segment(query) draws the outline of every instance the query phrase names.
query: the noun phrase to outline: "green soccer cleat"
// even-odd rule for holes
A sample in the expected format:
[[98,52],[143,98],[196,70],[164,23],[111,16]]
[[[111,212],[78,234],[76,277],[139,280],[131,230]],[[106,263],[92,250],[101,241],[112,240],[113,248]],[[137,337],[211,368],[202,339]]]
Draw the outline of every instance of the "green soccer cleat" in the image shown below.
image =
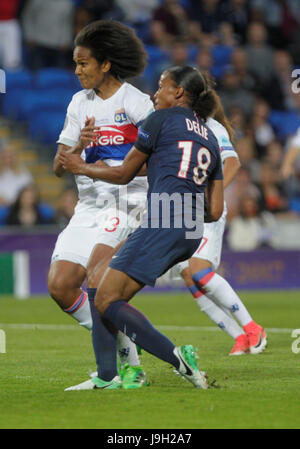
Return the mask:
[[122,386],[122,382],[120,376],[116,376],[110,381],[105,381],[96,376],[88,380],[81,383],[77,385],[66,388],[64,391],[79,390],[105,389],[120,389]]
[[194,385],[197,388],[206,389],[210,388],[207,382],[207,377],[205,372],[199,370],[198,368],[196,359],[198,358],[197,354],[197,350],[191,345],[184,345],[186,346],[175,347],[174,352],[175,356],[179,359],[180,365],[178,369],[179,374],[181,375]]
[[146,375],[142,368],[139,366],[132,366],[126,363],[122,369],[121,377],[122,381],[122,388],[125,389],[135,389],[140,388],[144,386],[149,386],[150,384],[149,380],[148,380]]

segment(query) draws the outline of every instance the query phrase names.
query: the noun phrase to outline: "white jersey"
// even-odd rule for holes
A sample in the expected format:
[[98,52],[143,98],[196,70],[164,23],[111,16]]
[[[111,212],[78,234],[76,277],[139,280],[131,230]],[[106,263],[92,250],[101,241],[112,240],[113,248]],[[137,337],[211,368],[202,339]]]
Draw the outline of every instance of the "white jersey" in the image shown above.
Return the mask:
[[[135,143],[137,136],[138,126],[153,110],[153,105],[149,95],[143,93],[129,83],[124,82],[115,94],[105,100],[95,94],[94,90],[83,90],[76,93],[69,104],[64,127],[57,142],[72,147],[78,143],[81,131],[87,118],[95,116],[95,126],[99,126],[98,137],[95,143],[90,144],[83,152],[81,156],[88,163],[93,163],[99,160],[104,160],[109,165],[120,165],[128,152]],[[74,215],[71,221],[72,225],[91,226],[95,219],[95,209],[97,205],[97,199],[104,196],[108,193],[117,194],[120,186],[109,184],[99,180],[95,180],[78,174],[75,178],[78,190],[79,200],[76,206]],[[142,193],[146,194],[148,188],[146,177],[138,177],[129,183],[127,191],[131,198]]]
[[217,139],[220,148],[220,152],[223,165],[225,161],[228,157],[234,157],[238,158],[238,156],[230,140],[229,134],[224,126],[213,118],[209,118],[206,122],[206,124],[212,131]]

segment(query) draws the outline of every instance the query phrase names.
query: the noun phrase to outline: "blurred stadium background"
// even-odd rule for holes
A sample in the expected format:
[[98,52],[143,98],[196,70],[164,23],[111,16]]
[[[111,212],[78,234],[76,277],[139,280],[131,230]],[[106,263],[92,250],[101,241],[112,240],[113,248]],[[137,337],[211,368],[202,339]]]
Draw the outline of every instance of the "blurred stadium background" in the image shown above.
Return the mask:
[[[76,200],[76,191],[72,177],[56,178],[52,172],[52,162],[56,149],[56,141],[63,126],[67,107],[73,94],[81,88],[72,69],[72,44],[75,34],[90,21],[102,18],[112,18],[126,23],[134,28],[145,44],[149,57],[148,67],[141,78],[133,80],[133,84],[151,95],[155,92],[160,71],[169,66],[191,64],[210,71],[216,80],[216,88],[236,132],[235,145],[240,157],[242,167],[236,179],[226,191],[226,198],[229,211],[221,271],[235,289],[300,289],[300,162],[295,164],[295,173],[287,178],[282,177],[281,167],[284,157],[300,125],[300,95],[297,91],[296,71],[300,66],[300,2],[296,0],[84,0],[0,0],[0,92],[0,293],[24,297],[39,294],[47,294],[46,277],[52,252],[57,235],[71,217]],[[22,205],[30,206],[33,212],[20,220]]]

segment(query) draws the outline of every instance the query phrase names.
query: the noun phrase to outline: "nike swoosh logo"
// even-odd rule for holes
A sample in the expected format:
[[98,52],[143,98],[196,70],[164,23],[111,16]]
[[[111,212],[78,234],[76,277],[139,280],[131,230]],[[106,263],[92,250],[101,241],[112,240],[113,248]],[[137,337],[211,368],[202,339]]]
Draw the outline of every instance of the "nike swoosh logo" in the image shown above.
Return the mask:
[[96,389],[105,389],[111,386],[113,384],[111,383],[108,384],[104,386],[100,387],[99,387],[96,385],[92,388]]
[[184,374],[191,375],[193,374],[189,367],[185,362],[181,356],[179,352],[179,355],[180,359],[184,366],[186,370],[186,373]]
[[262,337],[260,333],[260,338],[258,344],[254,347],[257,348],[262,344]]

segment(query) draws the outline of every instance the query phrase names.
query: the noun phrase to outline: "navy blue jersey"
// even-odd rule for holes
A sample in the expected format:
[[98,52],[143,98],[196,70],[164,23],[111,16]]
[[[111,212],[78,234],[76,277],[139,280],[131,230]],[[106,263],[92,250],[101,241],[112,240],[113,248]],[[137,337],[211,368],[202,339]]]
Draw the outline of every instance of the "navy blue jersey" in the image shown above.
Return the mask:
[[[203,233],[204,211],[204,192],[208,179],[223,179],[219,146],[215,137],[204,122],[198,120],[190,109],[177,107],[154,112],[147,118],[139,130],[138,138],[135,145],[137,149],[149,155],[147,163],[147,173],[149,185],[148,198],[148,214],[144,216],[142,224],[128,239],[111,261],[110,267],[126,273],[134,279],[142,283],[154,286],[157,278],[178,262],[189,259],[194,253],[198,247]],[[160,201],[157,208],[153,207],[155,195],[166,196],[166,202]],[[186,193],[194,201],[186,202]],[[179,202],[175,200],[174,195],[179,195]],[[188,215],[191,211],[196,213]],[[167,201],[172,197],[172,201]]]
[[171,194],[175,192],[183,193],[187,192],[196,193],[204,192],[208,179],[223,179],[221,158],[218,142],[212,131],[202,121],[197,118],[191,109],[179,107],[154,111],[143,123],[139,129],[137,142],[134,147],[150,156],[147,162],[147,174],[149,185],[149,193],[161,193],[165,192]]

